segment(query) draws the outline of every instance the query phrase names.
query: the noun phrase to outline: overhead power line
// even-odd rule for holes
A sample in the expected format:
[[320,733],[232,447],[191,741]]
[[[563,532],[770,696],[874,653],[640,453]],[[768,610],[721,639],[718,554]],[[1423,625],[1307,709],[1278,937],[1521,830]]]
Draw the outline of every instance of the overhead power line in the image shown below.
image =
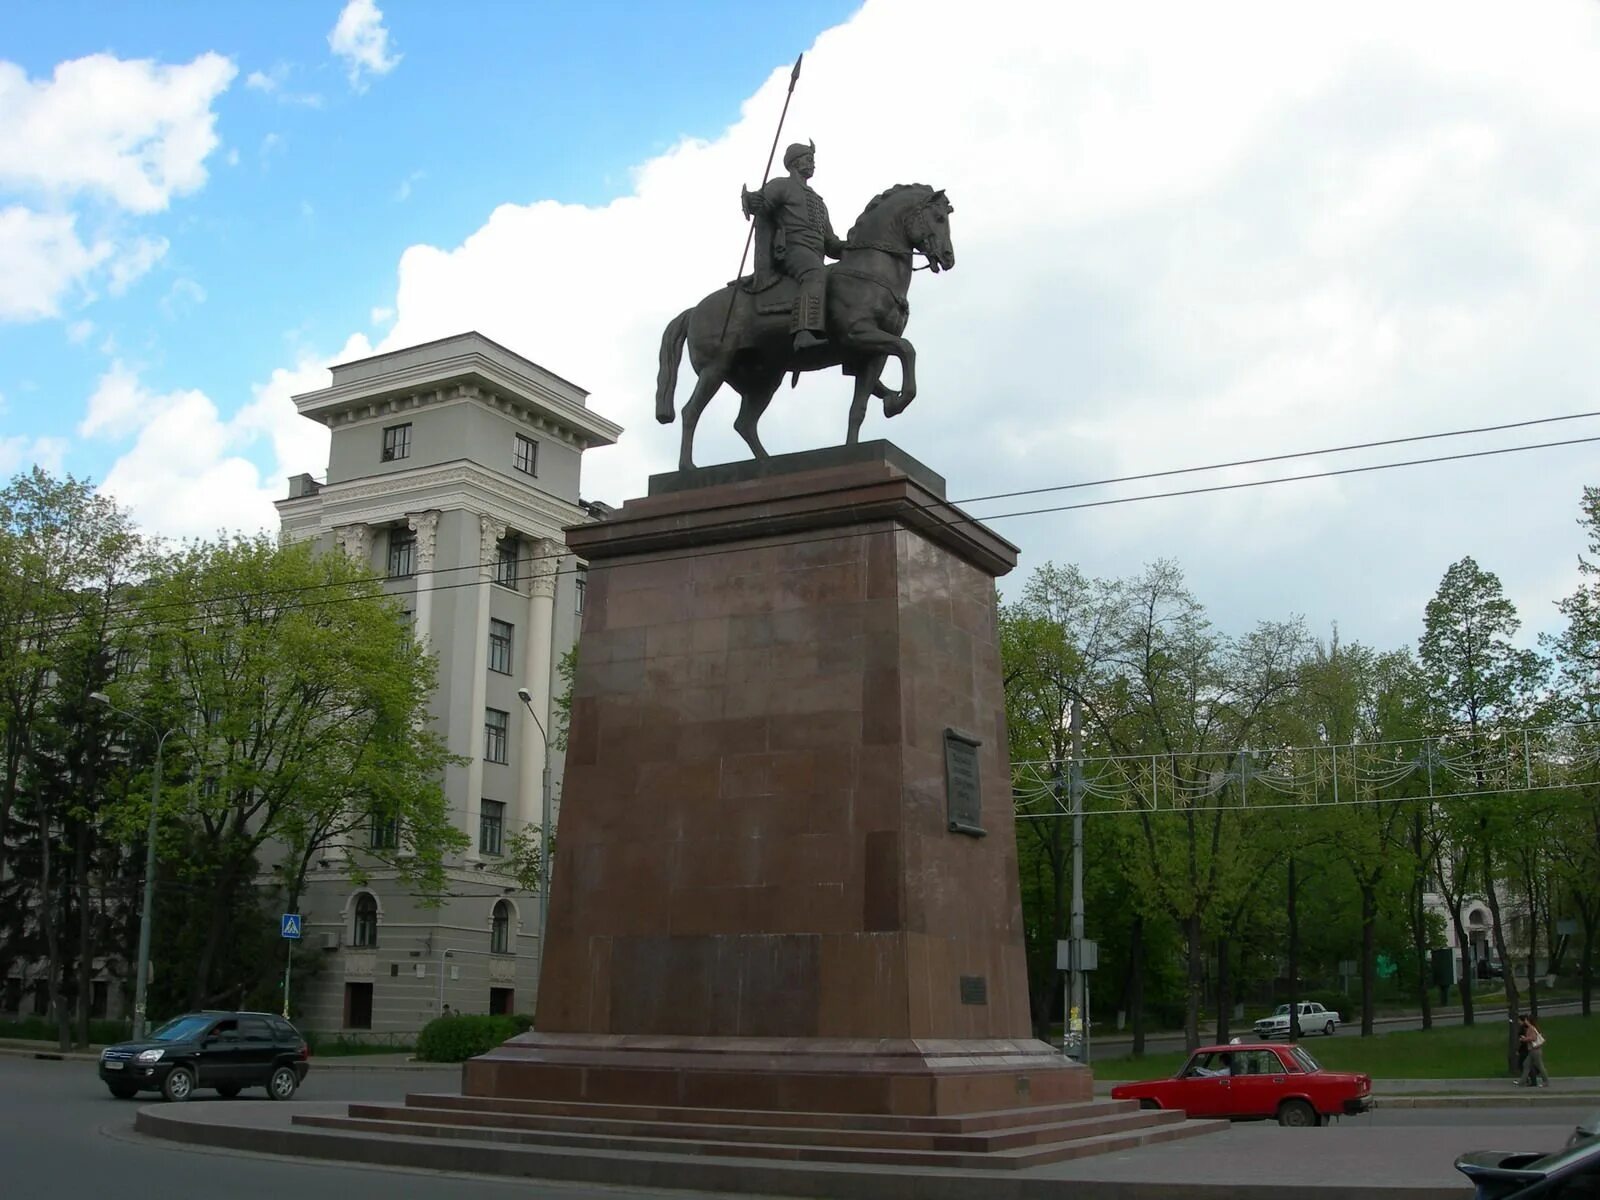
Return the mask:
[[[1484,458],[1600,442],[1598,435],[1334,469],[1266,479],[1239,481],[976,516],[947,516],[948,508],[925,504],[924,511],[940,524],[950,527],[1215,493]],[[381,577],[362,583],[336,581],[255,592],[230,593],[203,598],[199,603],[216,604],[252,600],[268,602],[305,593],[385,582]],[[690,552],[672,552],[638,558],[642,562],[694,560],[736,552],[739,546],[721,544]],[[191,600],[152,604],[133,602],[105,610],[112,617],[130,613],[148,615],[170,608],[190,607]],[[771,548],[853,538],[857,532],[847,532],[767,540],[763,543]],[[327,601],[282,605],[287,610],[314,608],[329,603],[343,603],[393,597],[391,593],[364,596],[339,596]],[[495,560],[412,573],[411,578],[445,575],[468,570],[479,571],[497,564]],[[1155,473],[1148,477],[1222,469],[1268,460],[1259,459]],[[515,560],[519,569],[525,564],[575,557],[569,549],[558,553],[525,556]],[[460,582],[433,585],[434,592],[492,584],[496,580],[476,578]],[[766,516],[725,524],[722,531],[761,527],[769,522]],[[1480,430],[1462,430],[1395,440],[1404,441],[1459,435]],[[1577,414],[1515,424],[1536,424],[1600,414]],[[130,630],[158,626],[159,619],[121,627]],[[557,568],[555,577],[572,574],[587,568]],[[64,615],[61,628],[71,627],[77,618]],[[1034,491],[1061,490],[1081,485],[1063,485]],[[1281,458],[1303,457],[1316,452],[1295,453]],[[1116,479],[1080,486],[1105,486]],[[1034,494],[1024,491],[1000,496]]]
[[1436,802],[1549,792],[1600,784],[1600,738],[1593,722],[1573,722],[1551,726],[1499,730],[1472,741],[1466,733],[1374,742],[1261,749],[1244,748],[1104,756],[1079,760],[1081,784],[1071,785],[1068,759],[1028,760],[1012,764],[1012,788],[1020,819],[1069,816],[1075,797],[1067,794],[1069,787],[1079,787],[1085,815],[1106,815],[1238,812],[1349,807],[1417,801]]

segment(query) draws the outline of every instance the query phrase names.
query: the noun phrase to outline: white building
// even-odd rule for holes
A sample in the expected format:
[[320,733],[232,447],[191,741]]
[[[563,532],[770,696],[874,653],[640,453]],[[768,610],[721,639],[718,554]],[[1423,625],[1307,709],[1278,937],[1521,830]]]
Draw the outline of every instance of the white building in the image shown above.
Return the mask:
[[[299,475],[278,507],[285,540],[311,539],[369,564],[413,616],[418,641],[439,657],[438,685],[431,709],[435,727],[467,765],[447,767],[443,782],[456,825],[471,838],[470,848],[449,863],[443,905],[430,908],[389,870],[374,871],[368,884],[357,888],[345,876],[338,853],[315,865],[301,905],[306,942],[318,963],[291,987],[295,1019],[308,1029],[413,1033],[448,1005],[456,1012],[532,1012],[539,960],[540,897],[517,891],[501,869],[509,837],[541,817],[545,738],[516,692],[525,687],[543,729],[549,730],[561,656],[576,640],[584,588],[582,566],[566,551],[562,528],[592,518],[578,498],[582,451],[616,442],[621,428],[588,410],[584,391],[474,332],[333,367],[331,387],[294,397],[299,412],[333,431],[326,482]],[[383,845],[394,831],[375,826],[368,845]],[[559,798],[560,756],[551,765]]]

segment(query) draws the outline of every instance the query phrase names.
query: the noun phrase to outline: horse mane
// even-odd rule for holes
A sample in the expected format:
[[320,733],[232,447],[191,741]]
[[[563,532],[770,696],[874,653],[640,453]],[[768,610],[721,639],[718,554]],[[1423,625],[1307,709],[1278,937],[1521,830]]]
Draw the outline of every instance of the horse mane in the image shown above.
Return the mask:
[[846,241],[855,240],[858,231],[868,218],[881,204],[907,190],[917,190],[932,196],[935,190],[931,186],[918,183],[892,185],[870,200],[846,236]]

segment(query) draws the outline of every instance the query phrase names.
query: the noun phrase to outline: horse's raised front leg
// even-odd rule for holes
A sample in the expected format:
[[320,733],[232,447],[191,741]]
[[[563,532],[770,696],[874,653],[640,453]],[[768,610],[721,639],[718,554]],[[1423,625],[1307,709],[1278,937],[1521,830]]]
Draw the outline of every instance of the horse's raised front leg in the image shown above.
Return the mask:
[[899,362],[902,375],[902,385],[898,392],[888,391],[884,401],[885,417],[892,417],[903,411],[915,399],[917,388],[915,374],[915,348],[907,339],[888,332],[874,325],[856,325],[849,328],[845,341],[848,348],[896,356]]
[[726,368],[721,362],[708,363],[698,377],[690,398],[683,407],[680,416],[682,435],[680,455],[680,470],[693,469],[693,443],[695,430],[699,417],[709,402],[724,382]]
[[868,401],[872,396],[888,396],[879,379],[886,360],[884,356],[879,355],[860,364],[856,375],[854,393],[850,409],[846,445],[857,444],[861,427],[865,418]]
[[741,405],[739,413],[734,422],[734,427],[750,448],[755,458],[762,459],[770,457],[760,441],[758,434],[758,423],[782,382],[783,374],[782,369],[775,371],[764,371],[757,376],[733,381],[735,387],[741,395]]

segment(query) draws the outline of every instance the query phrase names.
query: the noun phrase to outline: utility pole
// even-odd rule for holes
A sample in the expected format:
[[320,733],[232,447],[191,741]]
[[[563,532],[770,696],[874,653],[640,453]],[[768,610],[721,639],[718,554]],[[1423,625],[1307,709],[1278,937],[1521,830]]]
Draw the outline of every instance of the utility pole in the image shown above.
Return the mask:
[[1083,1022],[1083,1061],[1088,1061],[1089,1032],[1085,1003],[1086,976],[1083,967],[1084,919],[1083,879],[1083,789],[1081,731],[1082,719],[1080,698],[1075,694],[1071,700],[1069,732],[1068,797],[1072,823],[1072,886],[1069,935],[1071,950],[1071,964],[1069,1004],[1071,1016]]

